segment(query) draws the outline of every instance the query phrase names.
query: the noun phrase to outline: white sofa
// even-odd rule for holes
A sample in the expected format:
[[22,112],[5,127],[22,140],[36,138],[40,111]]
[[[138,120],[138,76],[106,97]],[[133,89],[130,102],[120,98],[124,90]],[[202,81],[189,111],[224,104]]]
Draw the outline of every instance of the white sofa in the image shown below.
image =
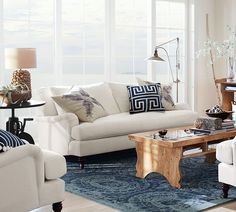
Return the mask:
[[42,151],[38,146],[29,144],[10,149],[9,151],[0,153],[0,212],[24,212],[46,205],[53,204],[53,210],[60,212],[62,207],[61,203],[64,199],[64,193],[65,189],[64,180],[58,179],[66,173],[66,165],[64,157],[56,153],[47,151]]
[[222,183],[223,197],[225,198],[229,197],[228,196],[229,185],[236,186],[236,137],[235,139],[222,142],[216,146],[216,157],[220,162],[218,166],[218,181]]
[[76,115],[71,113],[65,113],[59,114],[54,102],[51,97],[52,96],[60,95],[68,91],[71,87],[44,87],[39,90],[39,95],[42,100],[46,101],[46,105],[42,107],[41,115],[36,118],[39,135],[39,145],[44,148],[57,152],[63,155],[74,155],[79,157],[115,151],[133,148],[135,143],[128,141],[127,135],[131,133],[181,126],[192,125],[194,121],[197,117],[197,113],[183,107],[181,104],[176,106],[176,110],[161,112],[151,112],[135,114],[129,114],[129,102],[127,89],[125,84],[113,83],[101,83],[95,85],[83,86],[83,89],[99,101],[105,109],[108,114],[108,116],[100,118],[91,123],[80,123]]

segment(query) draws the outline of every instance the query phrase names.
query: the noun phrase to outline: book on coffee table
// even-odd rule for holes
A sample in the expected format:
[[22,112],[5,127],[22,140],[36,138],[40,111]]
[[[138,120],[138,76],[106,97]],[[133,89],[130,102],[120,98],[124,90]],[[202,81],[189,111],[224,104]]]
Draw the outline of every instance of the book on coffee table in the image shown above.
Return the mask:
[[208,135],[212,135],[220,133],[225,132],[228,130],[226,129],[212,130],[201,129],[195,128],[190,128],[191,131],[195,134],[201,134]]

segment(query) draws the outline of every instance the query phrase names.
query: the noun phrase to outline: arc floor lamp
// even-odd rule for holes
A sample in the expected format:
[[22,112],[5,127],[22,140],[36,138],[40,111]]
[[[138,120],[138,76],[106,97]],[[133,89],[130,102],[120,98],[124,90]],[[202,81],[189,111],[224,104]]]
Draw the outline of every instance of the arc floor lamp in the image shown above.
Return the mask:
[[[181,81],[180,82],[179,78],[180,62],[179,45],[179,37],[175,38],[160,44],[155,47],[154,54],[152,57],[148,58],[148,60],[155,61],[165,61],[165,60],[161,58],[158,54],[158,50],[160,49],[164,51],[167,57],[168,65],[169,63],[169,68],[170,70],[173,83],[177,84],[176,85],[176,100],[177,104],[179,99],[178,97],[179,89],[179,84]],[[176,63],[175,78],[174,76],[168,52],[163,46],[172,42],[176,42]]]

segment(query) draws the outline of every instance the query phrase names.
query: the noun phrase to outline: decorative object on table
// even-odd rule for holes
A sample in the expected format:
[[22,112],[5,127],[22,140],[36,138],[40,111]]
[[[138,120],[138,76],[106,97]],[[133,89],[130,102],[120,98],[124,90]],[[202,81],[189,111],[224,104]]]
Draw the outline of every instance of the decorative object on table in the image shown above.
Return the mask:
[[31,79],[30,74],[28,70],[21,70],[23,69],[27,69],[36,68],[36,49],[34,48],[6,48],[5,51],[5,68],[8,69],[19,69],[13,72],[12,81],[11,83],[16,86],[21,85],[19,86],[24,86],[28,93],[29,92],[27,100],[31,99],[32,96],[31,91],[32,93],[31,84]]
[[27,87],[21,85],[17,85],[9,84],[11,85],[2,86],[0,89],[0,97],[1,105],[8,105],[15,104],[19,104],[28,100],[29,98],[30,93]]
[[[180,81],[179,79],[180,61],[179,44],[179,37],[172,39],[166,42],[160,44],[155,47],[154,54],[152,57],[148,58],[148,60],[155,61],[165,61],[165,60],[161,58],[158,54],[158,50],[160,49],[164,51],[166,53],[167,59],[169,66],[173,83],[177,84],[176,85],[176,101],[178,104],[178,99],[179,85]],[[174,76],[170,60],[169,55],[167,51],[163,46],[172,42],[176,42],[177,46],[176,47],[175,53],[176,52],[176,63],[175,78]]]
[[160,83],[156,83],[158,84],[147,85],[139,86],[127,86],[129,96],[130,106],[130,114],[146,112],[159,111],[164,111],[165,109],[162,104],[161,99],[161,90]]
[[207,109],[206,111],[206,114],[211,117],[215,117],[220,118],[223,120],[229,117],[229,115],[233,113],[233,111],[224,111],[219,105],[215,105],[217,106],[213,106],[211,109]]
[[26,143],[18,137],[15,135],[7,131],[0,129],[0,153],[3,152],[5,152],[12,148],[22,145],[25,145]]
[[[161,86],[161,93],[162,99],[161,99],[163,107],[164,105],[165,110],[173,110],[175,109],[175,105],[172,95],[172,85],[170,84],[161,84],[160,82]],[[148,85],[155,84],[158,82],[154,82],[141,79],[137,77],[136,78],[136,79],[139,85]]]
[[207,117],[201,117],[199,118],[195,121],[194,126],[199,129],[211,130],[215,130],[222,129],[222,120],[221,118]]
[[51,98],[60,106],[63,111],[75,113],[78,117],[80,121],[87,122],[92,122],[97,119],[101,117],[107,116],[107,114],[105,110],[101,104],[93,97],[88,94],[87,92],[80,88],[81,89],[72,93],[65,94],[61,96],[55,96]]
[[168,131],[167,129],[163,129],[163,130],[158,131],[159,136],[162,138],[164,138]]

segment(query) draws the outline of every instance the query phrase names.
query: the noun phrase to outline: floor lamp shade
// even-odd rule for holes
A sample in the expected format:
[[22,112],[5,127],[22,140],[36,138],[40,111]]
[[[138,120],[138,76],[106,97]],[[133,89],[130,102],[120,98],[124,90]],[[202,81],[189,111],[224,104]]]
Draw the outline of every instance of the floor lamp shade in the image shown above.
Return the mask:
[[29,91],[29,94],[27,99],[25,100],[29,100],[31,97],[31,77],[29,71],[22,69],[27,69],[36,68],[36,49],[34,48],[6,48],[5,51],[5,68],[8,69],[16,69],[13,73],[12,80],[11,84],[15,85],[19,85],[24,87],[24,89]]

